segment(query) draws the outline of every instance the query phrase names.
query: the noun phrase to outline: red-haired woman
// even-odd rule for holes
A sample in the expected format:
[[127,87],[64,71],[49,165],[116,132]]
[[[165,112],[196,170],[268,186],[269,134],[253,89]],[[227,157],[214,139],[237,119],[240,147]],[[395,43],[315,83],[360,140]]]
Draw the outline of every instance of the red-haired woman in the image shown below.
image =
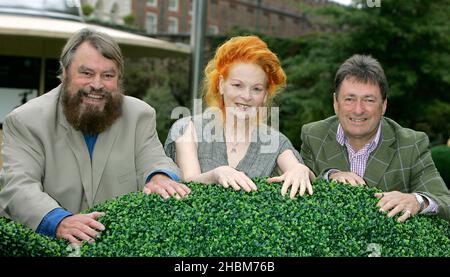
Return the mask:
[[[277,57],[262,40],[255,36],[233,37],[218,48],[213,59],[209,61],[205,70],[204,91],[204,98],[209,108],[203,114],[180,119],[172,126],[165,144],[166,154],[174,160],[182,170],[184,181],[193,181],[208,184],[218,183],[227,188],[231,187],[236,190],[252,191],[258,189],[251,178],[256,177],[273,176],[281,170],[281,176],[269,178],[267,182],[283,182],[281,193],[285,195],[291,186],[290,197],[294,198],[299,193],[302,197],[306,190],[312,195],[311,179],[315,176],[303,163],[302,159],[287,137],[265,123],[266,108],[279,89],[285,85],[286,76]],[[277,113],[270,120],[277,120]]]

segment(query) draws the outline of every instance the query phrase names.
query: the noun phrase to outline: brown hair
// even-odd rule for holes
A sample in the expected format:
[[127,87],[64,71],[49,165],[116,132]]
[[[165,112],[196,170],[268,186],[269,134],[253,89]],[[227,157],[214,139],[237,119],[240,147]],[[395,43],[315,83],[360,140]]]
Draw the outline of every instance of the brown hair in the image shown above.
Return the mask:
[[368,83],[379,86],[383,101],[387,96],[388,87],[388,83],[384,73],[383,69],[380,64],[377,60],[370,56],[356,54],[346,60],[339,68],[335,76],[335,88],[334,92],[337,98],[341,84],[345,79],[353,77],[359,82]]

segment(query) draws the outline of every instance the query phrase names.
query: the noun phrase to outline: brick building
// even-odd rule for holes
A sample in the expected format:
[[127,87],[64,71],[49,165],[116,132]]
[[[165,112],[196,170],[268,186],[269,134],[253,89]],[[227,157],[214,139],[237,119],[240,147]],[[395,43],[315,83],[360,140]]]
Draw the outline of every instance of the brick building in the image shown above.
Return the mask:
[[[207,34],[221,34],[225,33],[235,26],[270,35],[276,35],[282,37],[300,36],[308,32],[311,28],[308,18],[304,14],[301,9],[301,4],[320,5],[327,3],[327,0],[216,0],[207,0]],[[136,17],[136,24],[145,29],[148,34],[156,36],[170,35],[186,36],[190,34],[192,10],[192,0],[133,0],[131,9]]]
[[89,5],[94,8],[94,12],[87,19],[96,19],[101,21],[108,22],[116,24],[124,24],[123,18],[133,13],[131,10],[132,5],[131,4],[132,0],[81,0],[81,5]]

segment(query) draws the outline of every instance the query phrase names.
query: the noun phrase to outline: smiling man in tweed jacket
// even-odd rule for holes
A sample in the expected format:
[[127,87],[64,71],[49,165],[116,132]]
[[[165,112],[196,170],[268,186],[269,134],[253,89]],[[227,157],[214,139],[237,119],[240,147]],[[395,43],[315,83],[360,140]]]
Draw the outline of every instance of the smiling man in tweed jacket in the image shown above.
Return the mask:
[[392,120],[383,116],[386,110],[388,85],[381,65],[370,56],[354,55],[342,64],[336,73],[335,82],[334,107],[336,115],[324,120],[304,125],[301,134],[302,141],[301,154],[307,166],[324,178],[354,185],[366,185],[382,189],[386,193],[374,194],[379,200],[378,205],[382,211],[388,211],[389,218],[399,213],[401,222],[418,213],[436,215],[450,221],[450,193],[435,167],[428,148],[429,142],[426,134],[402,127]]

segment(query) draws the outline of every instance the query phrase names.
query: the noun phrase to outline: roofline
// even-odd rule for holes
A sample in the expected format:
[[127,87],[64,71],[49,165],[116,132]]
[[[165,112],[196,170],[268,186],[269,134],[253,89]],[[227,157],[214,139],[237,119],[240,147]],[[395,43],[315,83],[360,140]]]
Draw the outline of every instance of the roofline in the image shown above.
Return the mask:
[[[78,30],[88,27],[108,34],[114,38],[116,42],[120,45],[125,56],[160,56],[164,57],[179,56],[190,56],[192,51],[190,46],[186,44],[174,43],[131,33],[102,26],[68,20],[18,15],[4,14],[0,14],[0,55],[4,52],[10,52],[15,50],[8,48],[8,42],[23,40],[33,42],[40,41],[40,47],[49,48],[53,48],[56,43],[59,48],[55,56],[55,50],[45,51],[47,56],[59,57],[59,53],[66,40]],[[22,47],[27,47],[27,45],[22,45]]]

